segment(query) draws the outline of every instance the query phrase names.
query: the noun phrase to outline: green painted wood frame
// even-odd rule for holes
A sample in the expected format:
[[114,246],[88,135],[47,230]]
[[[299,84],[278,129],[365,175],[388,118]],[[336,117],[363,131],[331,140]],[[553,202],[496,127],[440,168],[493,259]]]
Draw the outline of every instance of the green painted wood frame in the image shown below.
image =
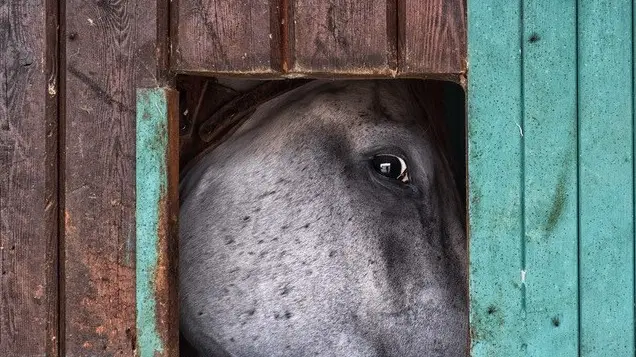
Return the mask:
[[634,55],[633,2],[629,0],[576,1],[468,0],[468,140],[471,356],[634,356]]
[[137,342],[136,355],[142,357],[176,357],[178,348],[177,273],[177,238],[176,223],[178,211],[178,96],[176,91],[165,88],[142,88],[137,90],[136,121],[136,233],[137,250],[136,269],[136,308]]

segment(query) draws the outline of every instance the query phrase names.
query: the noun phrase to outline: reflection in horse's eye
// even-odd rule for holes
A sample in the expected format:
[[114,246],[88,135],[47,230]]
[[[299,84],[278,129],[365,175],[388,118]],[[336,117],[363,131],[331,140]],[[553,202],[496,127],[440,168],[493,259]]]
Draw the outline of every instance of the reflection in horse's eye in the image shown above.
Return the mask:
[[388,154],[381,154],[373,156],[372,163],[375,170],[382,175],[393,179],[398,180],[404,183],[409,183],[409,179],[408,175],[407,166],[405,160],[400,157],[394,155]]

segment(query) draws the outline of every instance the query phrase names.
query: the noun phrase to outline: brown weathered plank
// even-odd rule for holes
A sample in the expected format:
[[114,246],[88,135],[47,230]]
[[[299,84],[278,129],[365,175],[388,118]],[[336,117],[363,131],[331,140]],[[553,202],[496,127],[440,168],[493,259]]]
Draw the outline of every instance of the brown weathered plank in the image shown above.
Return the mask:
[[413,76],[456,79],[466,71],[466,35],[465,0],[383,1],[331,0],[320,2],[305,0],[270,0],[228,1],[174,0],[172,4],[173,70],[185,73],[226,73],[234,75],[273,76],[282,73],[309,75],[378,76]]
[[280,66],[280,28],[279,19],[281,10],[277,1],[257,0],[234,1],[216,0],[174,0],[171,7],[172,27],[172,68],[181,72],[231,72],[241,74],[257,74],[270,73]]
[[399,74],[404,75],[439,75],[464,73],[466,68],[466,39],[465,0],[404,0],[398,2],[399,44]]
[[290,17],[294,21],[290,21],[291,61],[290,68],[292,72],[309,73],[341,73],[349,75],[389,75],[394,72],[396,64],[396,24],[395,1],[382,1],[332,0],[319,2],[307,0],[294,0]]
[[113,1],[105,0],[90,2],[78,0],[68,0],[66,4],[65,49],[64,77],[65,81],[64,190],[64,266],[65,356],[134,356],[136,342],[135,311],[135,87],[161,85],[165,50],[164,33],[167,27],[157,21],[165,16],[167,4],[161,9],[161,2],[148,0]]
[[42,0],[26,0],[0,3],[0,354],[4,357],[57,356],[57,165],[57,106],[55,26],[57,20],[55,3]]

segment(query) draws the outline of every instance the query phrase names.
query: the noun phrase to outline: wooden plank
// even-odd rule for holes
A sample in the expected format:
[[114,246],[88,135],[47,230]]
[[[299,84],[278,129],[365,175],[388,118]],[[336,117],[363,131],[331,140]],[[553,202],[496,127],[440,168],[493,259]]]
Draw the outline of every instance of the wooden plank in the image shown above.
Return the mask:
[[578,352],[578,287],[577,124],[576,21],[576,0],[555,2],[550,0],[523,2],[523,94],[524,121],[522,125],[524,149],[522,159],[524,163],[524,185],[525,259],[524,263],[525,313],[527,356],[576,356]]
[[302,73],[325,73],[355,75],[389,75],[396,72],[396,30],[395,1],[376,1],[332,0],[321,2],[305,0],[295,0],[290,15],[294,22],[290,21],[291,57],[290,71]]
[[585,357],[602,356],[633,356],[635,352],[634,341],[634,248],[633,113],[632,12],[633,2],[629,0],[618,1],[601,0],[592,2],[578,1],[578,53],[579,95],[578,104],[579,126],[580,274],[580,355]]
[[444,74],[457,74],[464,73],[466,69],[466,21],[465,0],[406,0],[398,1],[399,31],[399,73],[403,75]]
[[257,0],[233,1],[213,0],[209,1],[195,0],[174,0],[171,7],[173,48],[171,57],[173,69],[179,72],[214,72],[218,73],[229,72],[236,74],[259,74],[270,73],[280,67],[280,25],[279,21],[281,9],[277,1]]
[[57,102],[55,25],[57,20],[55,3],[41,0],[3,2],[0,6],[0,350],[0,355],[10,357],[57,356],[57,212]]
[[522,172],[522,138],[520,130],[522,123],[522,111],[520,39],[521,3],[504,0],[490,0],[486,2],[476,1],[468,2],[468,51],[470,70],[468,85],[468,164],[469,190],[468,194],[470,250],[470,327],[472,356],[526,356],[522,274],[523,267]]
[[164,83],[162,76],[166,42],[162,40],[167,28],[167,19],[162,23],[166,14],[167,2],[144,0],[87,2],[79,0],[68,0],[65,5],[63,82],[64,100],[64,190],[64,267],[64,340],[65,356],[114,356],[131,357],[135,354],[137,336],[135,314],[135,91],[137,86]]
[[138,345],[137,355],[141,357],[177,356],[178,327],[179,321],[177,311],[177,240],[176,221],[178,214],[178,110],[178,96],[176,91],[160,88],[150,88],[137,90],[136,163],[136,210],[137,224],[136,229],[137,243],[136,286]]
[[306,0],[273,1],[253,0],[234,2],[215,0],[206,2],[199,0],[175,0],[171,2],[172,32],[172,68],[179,73],[224,74],[243,76],[273,76],[277,74],[322,76],[327,75],[387,77],[399,75],[457,79],[466,70],[466,25],[464,0],[447,0],[366,2],[353,0],[332,0],[317,3]]

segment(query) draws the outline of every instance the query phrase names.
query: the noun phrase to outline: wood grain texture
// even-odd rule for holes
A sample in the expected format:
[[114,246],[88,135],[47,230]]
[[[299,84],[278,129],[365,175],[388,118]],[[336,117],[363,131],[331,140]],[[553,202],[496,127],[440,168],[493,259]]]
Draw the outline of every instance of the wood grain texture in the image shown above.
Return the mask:
[[179,73],[226,74],[237,76],[293,76],[392,77],[396,76],[458,79],[466,71],[466,37],[465,0],[396,0],[378,1],[332,0],[318,2],[306,0],[261,0],[231,1],[173,0],[172,5],[172,68]]
[[57,127],[55,37],[46,34],[55,33],[56,13],[54,4],[41,0],[7,1],[0,5],[0,355],[10,357],[57,356],[57,180]]
[[442,74],[451,74],[464,73],[466,69],[466,21],[465,0],[398,0],[399,44],[399,71],[401,75]]
[[218,73],[229,72],[238,74],[271,73],[273,66],[279,66],[275,63],[278,55],[271,53],[280,51],[279,36],[279,8],[277,3],[270,7],[270,1],[262,0],[228,1],[220,0],[174,0],[172,4],[172,68],[180,72],[214,72]]
[[68,0],[66,4],[64,33],[65,47],[64,79],[65,85],[64,112],[65,116],[64,151],[64,287],[65,336],[64,343],[66,356],[133,356],[136,344],[135,309],[135,90],[137,86],[155,86],[166,81],[161,76],[165,44],[157,38],[161,30],[162,9],[158,6],[161,2],[146,0],[104,0],[89,2],[78,0]]
[[634,161],[633,153],[634,137],[633,79],[632,38],[632,0],[614,1],[605,0],[592,2],[578,1],[578,64],[579,92],[578,103],[579,125],[579,193],[580,209],[579,213],[580,305],[580,354],[587,357],[608,356],[631,356],[635,354],[634,329]]
[[292,54],[290,71],[301,73],[325,73],[355,75],[390,75],[396,70],[396,17],[394,1],[385,1],[328,0],[319,2],[306,0],[294,0],[290,17],[290,50]]

